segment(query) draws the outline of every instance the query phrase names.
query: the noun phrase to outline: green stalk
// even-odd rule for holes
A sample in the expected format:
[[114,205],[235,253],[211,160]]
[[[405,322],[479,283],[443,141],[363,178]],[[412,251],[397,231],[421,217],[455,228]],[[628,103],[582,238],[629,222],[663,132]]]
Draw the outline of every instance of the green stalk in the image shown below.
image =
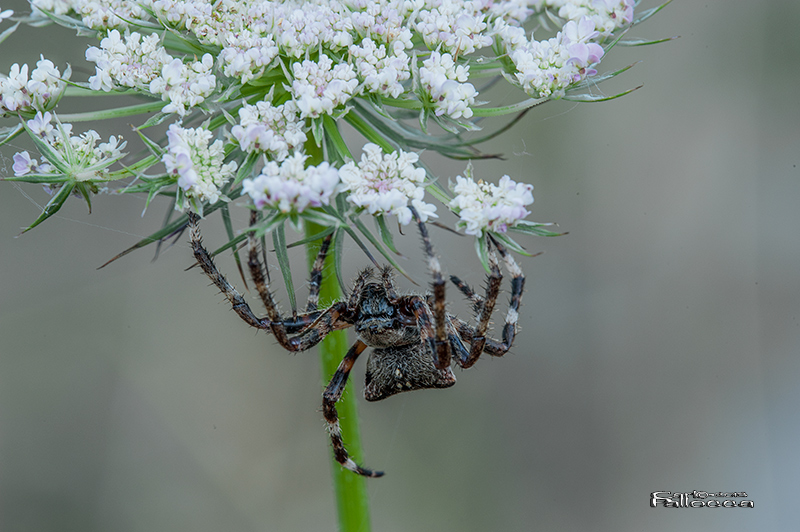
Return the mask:
[[[365,478],[341,467],[334,459],[332,452],[328,450],[332,463],[332,470],[340,532],[370,532],[370,520],[367,489]],[[363,463],[363,455],[359,431],[356,398],[349,385],[336,405],[343,437],[347,445],[348,452],[357,463]],[[346,331],[336,331],[329,334],[319,345],[322,368],[323,385],[326,386],[349,348]],[[320,300],[324,306],[342,298],[343,294],[334,271],[333,264],[334,251],[332,242],[326,259],[320,294]],[[305,145],[309,164],[316,165],[322,162],[323,154],[321,148],[317,147],[312,138]],[[317,240],[306,245],[309,267],[313,266],[321,241]],[[325,227],[305,220],[304,224],[306,238],[327,229]]]

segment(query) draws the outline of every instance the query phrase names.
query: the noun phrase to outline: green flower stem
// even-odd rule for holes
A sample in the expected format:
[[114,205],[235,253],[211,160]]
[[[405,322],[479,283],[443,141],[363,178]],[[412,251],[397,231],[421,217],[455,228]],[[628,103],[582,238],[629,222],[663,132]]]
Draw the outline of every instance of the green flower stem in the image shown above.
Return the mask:
[[[328,449],[332,462],[332,469],[340,532],[368,532],[370,528],[370,520],[366,479],[340,466],[333,458],[332,453]],[[343,437],[346,441],[348,452],[357,463],[362,463],[363,455],[359,432],[356,394],[352,393],[352,387],[348,387],[336,405]],[[349,348],[346,331],[336,331],[329,334],[319,345],[322,367],[323,386],[326,386]],[[342,298],[342,289],[335,275],[332,262],[334,253],[333,242],[327,256],[320,293],[320,302],[325,305]],[[309,156],[308,164],[318,165],[322,160],[322,151],[311,138],[306,144],[306,152]],[[313,266],[321,241],[317,240],[306,244],[309,266]],[[326,229],[326,227],[305,220],[304,224],[306,237],[312,236]]]

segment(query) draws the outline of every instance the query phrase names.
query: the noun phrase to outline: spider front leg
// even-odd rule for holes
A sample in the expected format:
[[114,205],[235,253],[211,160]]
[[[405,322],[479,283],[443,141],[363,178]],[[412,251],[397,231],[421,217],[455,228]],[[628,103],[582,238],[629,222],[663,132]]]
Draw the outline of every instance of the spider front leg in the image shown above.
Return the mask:
[[344,391],[350,371],[359,355],[366,349],[367,345],[359,339],[350,349],[338,367],[323,394],[323,414],[331,440],[336,461],[344,467],[360,475],[368,477],[381,477],[383,472],[369,470],[358,465],[349,455],[344,445],[335,404],[341,397]]
[[428,261],[429,269],[434,279],[432,284],[434,300],[433,311],[435,330],[435,335],[432,348],[434,359],[434,365],[438,370],[450,367],[451,355],[450,344],[447,339],[446,324],[445,295],[445,283],[438,258],[435,256],[427,228],[414,207],[409,207],[417,224],[423,241],[423,245]]
[[[292,318],[287,320],[281,317],[268,286],[260,259],[257,241],[254,230],[248,235],[249,249],[248,265],[252,279],[259,295],[266,309],[271,331],[281,346],[290,351],[299,351],[307,349],[319,342],[332,330],[338,316],[337,309],[331,308],[321,313],[317,311],[322,273],[322,269],[332,236],[328,235],[323,241],[310,276],[309,284],[310,288],[305,314],[298,315],[294,312]],[[252,211],[250,222],[251,229],[258,220],[257,213]],[[299,337],[289,338],[288,334],[300,333]]]
[[199,228],[199,215],[189,211],[190,238],[195,258],[202,269],[214,284],[229,301],[239,317],[251,326],[260,329],[270,329],[270,321],[256,317],[242,296],[226,279],[217,269],[207,251],[203,246]]

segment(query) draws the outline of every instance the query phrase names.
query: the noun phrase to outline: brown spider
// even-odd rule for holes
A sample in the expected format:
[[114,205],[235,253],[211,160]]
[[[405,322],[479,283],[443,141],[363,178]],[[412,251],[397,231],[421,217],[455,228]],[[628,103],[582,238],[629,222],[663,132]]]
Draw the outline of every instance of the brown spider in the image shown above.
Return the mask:
[[[350,458],[343,442],[335,405],[342,395],[350,372],[358,356],[368,347],[373,347],[367,362],[364,396],[367,401],[378,401],[400,392],[428,388],[446,388],[455,384],[456,379],[451,369],[451,358],[462,368],[470,368],[484,352],[492,356],[503,356],[513,344],[524,282],[522,271],[504,247],[490,236],[488,254],[490,270],[484,297],[479,296],[465,283],[453,275],[449,278],[471,302],[475,312],[477,324],[473,326],[445,311],[445,284],[439,263],[433,252],[426,226],[412,209],[420,231],[433,280],[433,293],[425,295],[399,295],[394,287],[392,267],[384,267],[375,281],[372,268],[364,269],[357,277],[348,297],[321,311],[317,308],[324,261],[332,236],[324,239],[310,275],[310,290],[305,313],[286,318],[280,315],[266,283],[256,241],[251,232],[248,264],[251,276],[267,312],[266,318],[257,318],[241,295],[217,269],[202,243],[196,214],[189,213],[192,248],[199,265],[230,302],[237,315],[252,327],[271,331],[281,346],[290,351],[302,351],[313,347],[332,331],[354,327],[359,338],[345,355],[323,394],[323,413],[332,442],[335,459],[344,467],[360,475],[378,477],[384,474],[361,467]],[[511,298],[500,341],[486,337],[486,330],[499,293],[502,278],[492,245],[499,252],[511,277]]]

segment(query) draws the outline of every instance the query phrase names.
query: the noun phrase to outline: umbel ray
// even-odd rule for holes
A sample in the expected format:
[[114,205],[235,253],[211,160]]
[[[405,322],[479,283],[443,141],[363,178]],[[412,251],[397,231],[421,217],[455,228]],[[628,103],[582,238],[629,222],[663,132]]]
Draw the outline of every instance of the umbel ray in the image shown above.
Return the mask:
[[[305,312],[289,317],[280,316],[268,286],[259,256],[257,239],[250,233],[248,269],[266,312],[266,317],[257,317],[242,296],[217,269],[201,241],[198,215],[189,212],[191,243],[195,257],[205,273],[229,301],[237,315],[250,326],[271,332],[280,345],[288,351],[304,351],[318,344],[330,332],[353,327],[358,338],[344,356],[323,394],[323,414],[332,443],[335,459],[344,467],[362,476],[379,477],[384,473],[362,467],[350,458],[343,441],[335,403],[341,398],[354,362],[368,347],[372,348],[367,362],[364,396],[367,401],[378,401],[401,392],[427,388],[448,388],[457,382],[450,366],[453,362],[463,368],[472,367],[483,353],[502,357],[511,347],[515,336],[524,282],[523,273],[506,248],[489,235],[487,239],[489,271],[484,296],[479,295],[455,275],[449,278],[471,302],[475,316],[474,326],[446,311],[445,284],[439,262],[434,253],[426,226],[412,208],[413,216],[418,225],[433,282],[432,293],[399,295],[393,283],[393,269],[387,265],[376,274],[372,268],[365,269],[356,278],[348,296],[322,310],[318,309],[319,294],[323,265],[333,235],[324,238],[310,275],[310,291]],[[488,337],[486,333],[500,290],[502,277],[497,256],[498,252],[511,278],[511,298],[500,340]]]

